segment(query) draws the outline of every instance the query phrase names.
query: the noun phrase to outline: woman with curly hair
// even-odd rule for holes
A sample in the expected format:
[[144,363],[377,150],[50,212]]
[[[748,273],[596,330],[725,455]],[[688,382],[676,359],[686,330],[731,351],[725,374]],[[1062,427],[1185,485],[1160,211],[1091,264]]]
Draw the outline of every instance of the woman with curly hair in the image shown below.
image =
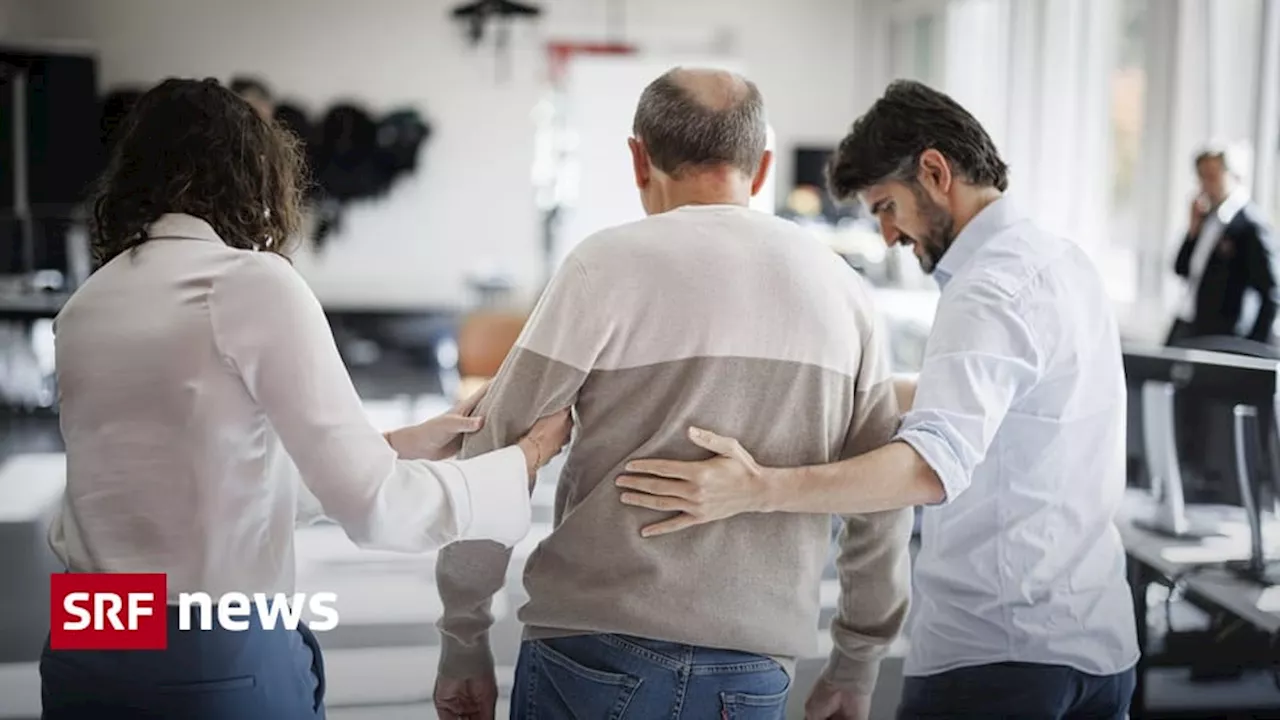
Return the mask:
[[55,324],[61,424],[67,452],[67,490],[49,541],[69,572],[166,574],[168,646],[155,652],[45,649],[40,666],[46,720],[125,717],[224,720],[288,720],[324,717],[321,651],[308,628],[264,627],[251,613],[247,631],[179,629],[177,599],[181,593],[293,595],[295,563],[293,541],[302,480],[329,516],[360,546],[414,552],[432,550],[457,539],[487,539],[511,546],[528,531],[530,477],[566,443],[570,423],[565,415],[544,419],[514,446],[464,461],[451,460],[463,434],[478,429],[473,400],[423,424],[381,434],[370,424],[338,352],[321,306],[287,259],[288,241],[299,233],[303,169],[292,137],[216,81],[168,80],[146,93],[131,112],[94,199],[93,243],[96,271],[64,307]]

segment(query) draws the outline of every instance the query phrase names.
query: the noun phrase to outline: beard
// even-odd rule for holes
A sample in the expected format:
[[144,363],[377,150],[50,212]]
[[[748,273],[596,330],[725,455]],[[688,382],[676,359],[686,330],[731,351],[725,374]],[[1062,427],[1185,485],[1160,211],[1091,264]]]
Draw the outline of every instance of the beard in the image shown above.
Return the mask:
[[940,260],[955,240],[954,219],[950,212],[943,206],[934,202],[920,187],[913,186],[918,211],[926,229],[917,237],[909,237],[905,238],[920,248],[917,258],[925,274],[931,274]]

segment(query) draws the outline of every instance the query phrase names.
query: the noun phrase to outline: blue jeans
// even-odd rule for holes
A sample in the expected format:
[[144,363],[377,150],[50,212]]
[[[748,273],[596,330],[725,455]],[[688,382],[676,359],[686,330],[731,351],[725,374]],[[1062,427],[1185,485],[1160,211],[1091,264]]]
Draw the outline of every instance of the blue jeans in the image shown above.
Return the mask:
[[320,648],[313,633],[303,624],[294,632],[283,628],[265,630],[252,615],[250,628],[239,633],[215,627],[211,630],[179,630],[176,607],[169,607],[168,649],[157,651],[113,651],[51,650],[46,642],[40,665],[42,688],[43,720],[102,720],[118,718],[145,720],[324,720],[324,670]]
[[784,720],[790,677],[776,661],[758,655],[612,635],[587,635],[523,643],[510,704],[512,720],[574,720],[581,717],[596,720],[703,720],[711,717],[726,720]]
[[1125,720],[1136,682],[1133,669],[1115,675],[1094,676],[1063,666],[1023,663],[1000,663],[962,668],[934,675],[906,678],[898,720],[923,720],[927,718],[951,718],[966,720],[1015,718],[1031,720]]

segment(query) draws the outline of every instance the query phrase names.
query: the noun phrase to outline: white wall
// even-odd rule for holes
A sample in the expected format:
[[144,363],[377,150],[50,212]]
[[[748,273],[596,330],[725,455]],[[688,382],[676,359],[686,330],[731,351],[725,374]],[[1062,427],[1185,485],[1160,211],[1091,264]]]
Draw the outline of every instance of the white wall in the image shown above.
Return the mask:
[[[505,269],[532,292],[540,276],[541,230],[530,177],[534,146],[532,111],[545,86],[544,42],[569,36],[603,38],[607,15],[603,0],[544,0],[549,13],[539,24],[518,26],[512,36],[510,76],[499,83],[492,48],[470,49],[447,13],[456,2],[433,0],[27,0],[39,13],[44,37],[87,40],[99,49],[103,85],[150,83],[171,75],[228,77],[239,72],[261,75],[282,95],[319,111],[335,100],[354,98],[379,111],[406,104],[418,107],[435,128],[418,175],[397,188],[386,202],[351,209],[344,229],[320,258],[300,256],[298,265],[326,304],[351,306],[451,306],[466,302],[465,277],[480,269]],[[859,81],[855,35],[858,3],[835,0],[630,0],[626,5],[626,24],[645,39],[713,33],[742,58],[764,93],[781,150],[778,171],[785,181],[791,173],[789,149],[799,142],[835,142],[861,108],[855,106]]]
[[0,38],[7,39],[13,36],[29,32],[29,9],[31,5],[23,0],[0,0]]

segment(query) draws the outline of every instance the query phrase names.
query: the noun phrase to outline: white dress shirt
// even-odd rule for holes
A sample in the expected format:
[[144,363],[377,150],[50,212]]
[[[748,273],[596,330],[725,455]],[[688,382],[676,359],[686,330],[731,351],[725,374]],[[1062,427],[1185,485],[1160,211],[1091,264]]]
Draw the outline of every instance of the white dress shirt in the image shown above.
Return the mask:
[[937,473],[945,490],[945,502],[923,510],[922,545],[915,564],[906,674],[915,676],[936,674],[961,667],[1011,661],[1068,666],[1095,675],[1115,674],[1133,666],[1138,658],[1134,612],[1125,574],[1125,555],[1114,520],[1125,489],[1126,390],[1118,330],[1097,270],[1077,244],[1044,232],[1019,214],[1009,200],[999,199],[968,223],[934,270],[942,291],[911,411],[904,416],[899,438],[914,447]]
[[1213,252],[1217,247],[1228,224],[1249,203],[1249,193],[1243,188],[1237,188],[1204,218],[1189,263],[1187,282],[1187,291],[1180,310],[1180,318],[1187,322],[1195,322],[1197,296],[1204,271]]
[[511,447],[466,461],[401,460],[369,420],[342,361],[319,301],[285,259],[272,254],[230,248],[205,221],[187,215],[165,215],[148,230],[151,240],[103,265],[70,299],[56,320],[56,358],[61,426],[67,453],[67,486],[62,508],[50,532],[50,545],[70,570],[86,572],[166,572],[171,604],[180,592],[293,592],[295,565],[293,540],[301,480],[354,542],[364,547],[409,551],[427,551],[459,539],[491,539],[509,546],[523,538],[530,525],[528,475],[522,450]]

